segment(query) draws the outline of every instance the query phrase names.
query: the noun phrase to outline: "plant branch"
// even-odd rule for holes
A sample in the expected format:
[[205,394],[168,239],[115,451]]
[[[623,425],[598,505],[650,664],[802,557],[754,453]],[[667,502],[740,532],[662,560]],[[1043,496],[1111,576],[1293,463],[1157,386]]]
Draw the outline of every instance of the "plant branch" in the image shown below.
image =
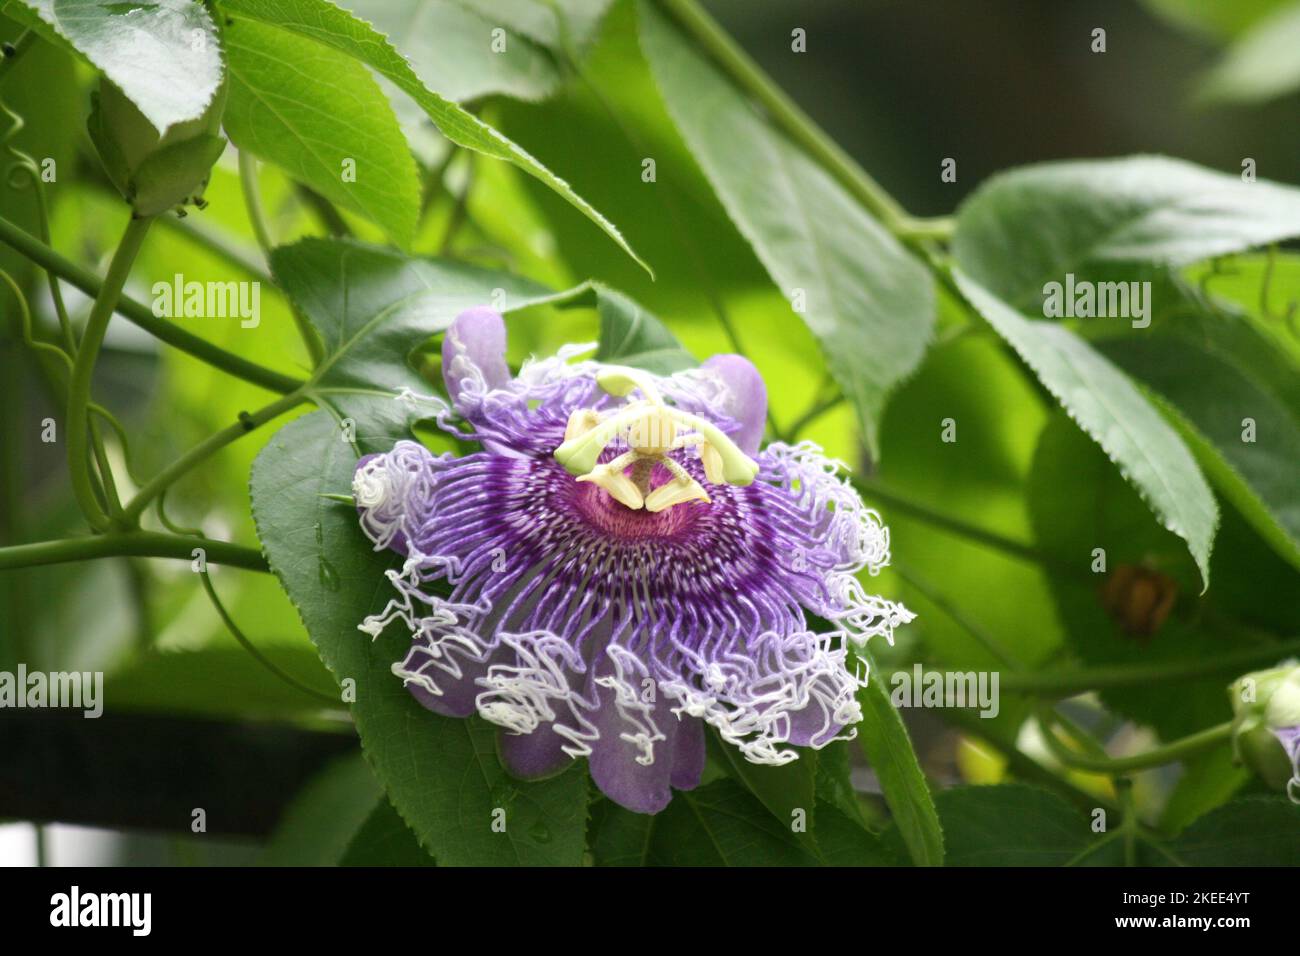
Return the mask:
[[776,85],[694,0],[659,0],[660,5],[710,56],[736,84],[762,104],[776,125],[809,153],[867,209],[897,235],[910,223],[915,223],[895,200],[833,140],[783,91]]
[[[107,275],[91,310],[74,362],[68,389],[67,411],[68,461],[72,488],[79,506],[92,528],[103,531],[111,524],[95,494],[92,482],[89,459],[90,394],[93,371],[106,331],[131,268],[153,221],[153,217],[137,218],[132,216],[111,261]],[[111,507],[117,503],[107,495]]]
[[[122,295],[117,301],[117,311],[126,319],[166,343],[234,376],[274,392],[287,393],[301,386],[303,381],[271,370],[227,351],[154,315],[150,307]],[[70,261],[11,222],[0,216],[0,240],[47,271],[60,277],[92,298],[98,298],[102,285],[100,279],[91,272]]]
[[222,541],[188,538],[176,535],[136,530],[39,542],[0,548],[0,571],[15,568],[57,564],[92,559],[129,556],[192,559],[195,547],[203,547],[208,562],[264,572],[269,570],[264,557],[258,550]]
[[1171,763],[1227,741],[1232,734],[1233,722],[1228,721],[1142,753],[1125,757],[1087,756],[1070,749],[1055,735],[1054,724],[1059,715],[1040,712],[1038,719],[1048,748],[1061,763],[1073,769],[1110,775],[1125,774]]
[[149,503],[178,479],[222,448],[307,400],[302,391],[296,391],[252,413],[242,413],[239,421],[215,433],[188,451],[144,485],[126,506],[124,516],[132,523],[137,522]]
[[1300,654],[1300,639],[1250,649],[1205,660],[1200,659],[1161,663],[1148,663],[1054,672],[1004,674],[1000,687],[1005,692],[1034,694],[1046,697],[1065,697],[1092,690],[1149,685],[1155,681],[1184,681],[1210,677],[1220,673],[1232,674],[1252,670]]

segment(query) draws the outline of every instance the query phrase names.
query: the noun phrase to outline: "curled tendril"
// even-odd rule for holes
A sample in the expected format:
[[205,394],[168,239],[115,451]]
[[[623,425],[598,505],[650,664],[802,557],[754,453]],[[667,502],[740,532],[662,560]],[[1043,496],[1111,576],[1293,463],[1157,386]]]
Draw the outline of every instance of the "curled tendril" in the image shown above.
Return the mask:
[[[25,125],[23,118],[0,99],[0,109],[11,121],[10,129],[0,139],[0,147],[16,158],[6,169],[6,181],[11,189],[31,188],[35,196],[38,220],[38,237],[48,246],[51,240],[48,206],[38,165],[30,155],[17,148],[13,142]],[[76,339],[57,277],[47,271],[46,275],[65,347],[70,355],[76,352]]]

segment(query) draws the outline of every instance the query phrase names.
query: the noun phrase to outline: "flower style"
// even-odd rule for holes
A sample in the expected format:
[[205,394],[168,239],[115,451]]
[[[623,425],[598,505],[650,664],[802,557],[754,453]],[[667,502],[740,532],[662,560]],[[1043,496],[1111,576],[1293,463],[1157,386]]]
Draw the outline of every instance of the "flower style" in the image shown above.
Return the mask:
[[[436,455],[411,440],[359,461],[353,487],[362,527],[377,549],[393,548],[407,560],[389,575],[397,593],[385,609],[359,626],[374,637],[395,620],[411,632],[410,650],[392,669],[422,705],[440,714],[463,717],[476,713],[500,726],[500,756],[510,773],[529,780],[549,776],[585,755],[596,784],[609,798],[634,811],[654,814],[668,805],[672,789],[697,786],[705,764],[705,722],[755,763],[782,764],[798,757],[791,745],[817,747],[853,736],[865,666],[850,650],[914,617],[903,606],[866,594],[856,575],[888,564],[888,531],[815,445],[774,443],[759,451],[766,414],[766,389],[754,365],[738,355],[716,355],[699,368],[667,376],[573,359],[591,347],[566,347],[555,358],[529,361],[513,379],[505,362],[506,331],[500,314],[477,308],[459,315],[443,339],[443,373],[452,406],[440,405],[439,425],[480,448],[466,456]],[[825,634],[811,628],[809,614],[827,623]]]

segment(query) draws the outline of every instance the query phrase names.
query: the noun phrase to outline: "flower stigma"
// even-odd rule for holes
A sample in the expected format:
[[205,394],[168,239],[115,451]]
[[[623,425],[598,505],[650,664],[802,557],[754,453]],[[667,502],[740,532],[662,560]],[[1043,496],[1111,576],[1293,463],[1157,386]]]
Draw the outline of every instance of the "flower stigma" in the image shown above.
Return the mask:
[[[554,452],[555,459],[580,482],[595,483],[626,508],[657,513],[691,501],[712,502],[707,490],[672,456],[677,452],[697,447],[707,482],[712,484],[751,485],[760,467],[717,427],[700,417],[666,404],[651,376],[634,368],[606,365],[597,376],[598,385],[605,393],[622,398],[637,392],[642,396],[604,414],[588,407],[575,410],[568,419],[564,441]],[[598,460],[607,447],[618,439],[628,448],[605,463]],[[658,466],[667,471],[669,479],[655,487],[651,484]]]

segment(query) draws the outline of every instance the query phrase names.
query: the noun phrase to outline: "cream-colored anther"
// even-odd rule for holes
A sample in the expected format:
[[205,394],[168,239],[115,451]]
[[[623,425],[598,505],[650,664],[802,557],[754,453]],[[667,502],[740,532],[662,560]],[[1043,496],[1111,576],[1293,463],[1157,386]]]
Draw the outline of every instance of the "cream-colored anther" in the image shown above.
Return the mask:
[[607,463],[599,465],[589,473],[576,479],[580,482],[588,482],[596,484],[610,494],[616,500],[633,510],[641,509],[645,504],[645,498],[641,490],[634,481],[625,474],[625,469],[636,462],[638,456],[633,452],[629,452]]
[[599,413],[592,409],[576,409],[570,415],[566,425],[565,438],[566,442],[586,434],[591,431],[599,424],[600,418]]
[[683,478],[675,478],[653,490],[645,499],[645,507],[648,512],[657,513],[675,505],[697,500],[709,503],[711,499],[700,484],[688,476]]
[[701,441],[699,451],[706,478],[710,483],[717,484],[724,483],[724,463],[721,455],[714,446],[706,441]]
[[[564,442],[554,451],[554,458],[578,480],[595,483],[628,508],[657,512],[686,501],[712,501],[702,486],[672,458],[670,453],[698,445],[706,480],[714,484],[750,485],[760,469],[719,427],[704,418],[665,404],[652,375],[641,370],[609,365],[598,373],[597,381],[602,390],[616,397],[627,397],[638,390],[642,397],[603,415],[591,409],[576,409],[567,420]],[[621,434],[631,449],[611,462],[598,465],[598,459],[608,444]],[[663,465],[673,476],[672,480],[652,490],[649,485],[655,465]]]

